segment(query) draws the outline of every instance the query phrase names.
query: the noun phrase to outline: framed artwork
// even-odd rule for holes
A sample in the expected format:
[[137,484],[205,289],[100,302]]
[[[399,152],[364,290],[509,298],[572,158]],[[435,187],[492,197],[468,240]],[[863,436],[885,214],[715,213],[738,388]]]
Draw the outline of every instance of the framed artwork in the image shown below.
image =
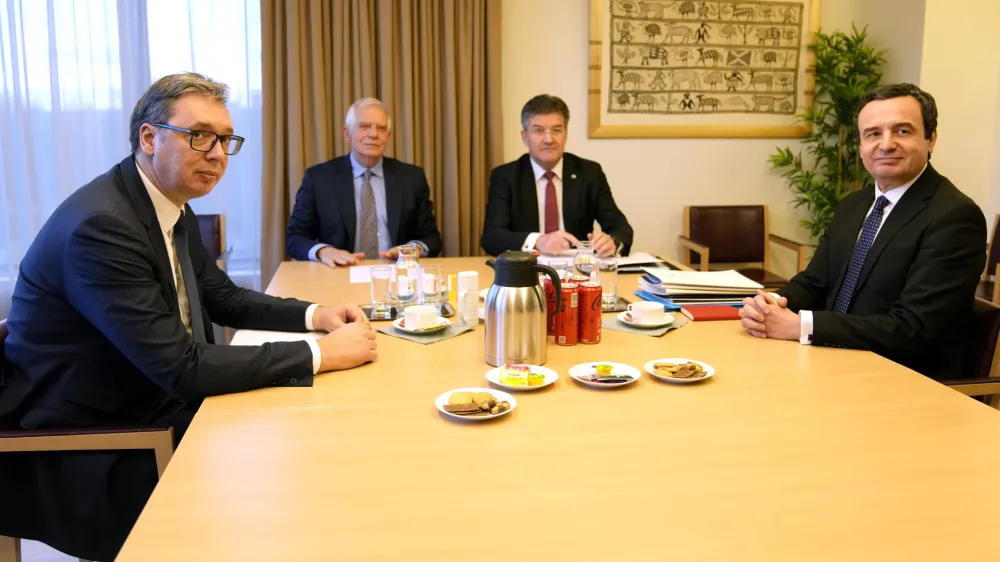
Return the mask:
[[591,0],[588,129],[590,138],[710,137],[803,137],[807,131],[794,117],[812,102],[814,57],[808,47],[819,24],[819,0],[743,1],[683,0]]

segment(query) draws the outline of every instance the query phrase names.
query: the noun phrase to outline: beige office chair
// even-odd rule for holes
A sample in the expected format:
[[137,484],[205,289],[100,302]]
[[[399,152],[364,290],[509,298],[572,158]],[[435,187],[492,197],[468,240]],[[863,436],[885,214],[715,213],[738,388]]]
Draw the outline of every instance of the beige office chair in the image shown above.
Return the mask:
[[988,246],[987,255],[987,264],[982,274],[980,283],[978,287],[976,296],[983,299],[990,300],[995,304],[1000,305],[1000,266],[1000,244],[996,244],[997,232],[997,227],[1000,226],[1000,214],[997,214],[994,221],[994,226]]
[[[0,453],[65,451],[96,450],[149,449],[154,452],[158,475],[162,475],[173,453],[173,428],[154,428],[146,427],[120,428],[110,429],[91,428],[79,429],[28,430],[0,428]],[[0,536],[0,562],[21,562],[20,538]],[[5,341],[8,334],[7,322],[4,318],[0,323],[0,369],[3,365]]]

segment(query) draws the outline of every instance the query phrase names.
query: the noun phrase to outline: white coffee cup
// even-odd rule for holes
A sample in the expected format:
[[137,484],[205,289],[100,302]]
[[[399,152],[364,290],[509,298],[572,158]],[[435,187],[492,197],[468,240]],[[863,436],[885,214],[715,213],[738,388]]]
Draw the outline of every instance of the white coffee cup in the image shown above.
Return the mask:
[[653,324],[662,322],[665,318],[666,314],[663,305],[655,302],[642,301],[634,303],[628,305],[627,310],[633,322],[637,324]]
[[404,308],[404,325],[406,329],[412,330],[428,328],[434,326],[437,322],[437,311],[436,307],[427,305],[417,305]]

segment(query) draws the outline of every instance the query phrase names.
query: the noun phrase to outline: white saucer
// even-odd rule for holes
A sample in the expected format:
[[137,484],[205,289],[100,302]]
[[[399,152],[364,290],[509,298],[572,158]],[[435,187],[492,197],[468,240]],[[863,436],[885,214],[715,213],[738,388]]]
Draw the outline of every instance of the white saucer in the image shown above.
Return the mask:
[[440,317],[437,318],[437,323],[433,326],[421,329],[409,329],[405,327],[405,318],[401,317],[396,319],[393,323],[393,327],[403,332],[411,334],[425,334],[438,332],[448,327],[451,323],[446,318]]
[[517,365],[520,366],[526,366],[530,368],[530,372],[544,375],[544,381],[541,385],[533,386],[512,386],[500,382],[500,374],[501,368],[493,368],[486,373],[486,379],[495,385],[502,388],[517,391],[531,391],[540,389],[550,385],[557,381],[559,377],[558,373],[551,369],[539,366],[531,365]]
[[[435,405],[440,412],[454,419],[466,421],[483,421],[495,419],[506,415],[513,411],[517,406],[517,402],[513,395],[506,392],[488,388],[473,388],[460,388],[448,391],[438,396],[435,401]],[[494,396],[498,401],[506,401],[510,404],[510,408],[504,412],[494,415],[485,415],[465,416],[448,412],[442,407],[448,404],[450,395],[454,392],[488,392]]]
[[[569,375],[578,382],[587,386],[603,389],[615,388],[619,388],[633,384],[641,378],[642,374],[638,369],[629,365],[610,362],[595,361],[579,364],[570,368]],[[631,375],[633,380],[621,383],[606,383],[587,380],[584,377],[594,374],[597,364],[604,364],[612,366],[612,374]]]
[[[712,366],[700,361],[683,358],[662,358],[645,363],[644,368],[647,373],[660,380],[671,383],[680,384],[689,384],[703,381],[711,377],[715,374],[715,370]],[[705,375],[699,378],[677,378],[659,375],[655,371],[653,365],[659,362],[679,364],[690,363],[695,363],[701,366],[705,373]]]
[[632,321],[628,311],[623,311],[617,315],[617,319],[624,324],[637,328],[646,328],[651,329],[664,327],[672,323],[674,319],[673,315],[668,313],[664,315],[663,319],[659,322],[653,323],[637,323]]

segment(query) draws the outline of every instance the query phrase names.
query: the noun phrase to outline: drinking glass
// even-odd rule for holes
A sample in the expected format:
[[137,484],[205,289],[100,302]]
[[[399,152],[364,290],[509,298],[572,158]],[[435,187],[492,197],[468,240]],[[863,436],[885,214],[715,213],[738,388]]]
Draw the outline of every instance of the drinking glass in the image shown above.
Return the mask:
[[598,259],[599,278],[602,288],[602,309],[605,311],[614,311],[617,305],[617,289],[618,265],[618,259],[613,257]]
[[577,246],[577,254],[573,263],[573,276],[586,277],[592,282],[597,282],[596,256],[591,241],[585,241],[581,240]]
[[392,269],[391,266],[373,266],[370,271],[371,273],[371,295],[372,319],[387,319],[391,318],[391,312],[393,293],[390,281]]
[[425,264],[422,268],[422,304],[436,306],[440,315],[440,306],[442,302],[441,294],[445,286],[444,279],[440,265],[436,264]]

